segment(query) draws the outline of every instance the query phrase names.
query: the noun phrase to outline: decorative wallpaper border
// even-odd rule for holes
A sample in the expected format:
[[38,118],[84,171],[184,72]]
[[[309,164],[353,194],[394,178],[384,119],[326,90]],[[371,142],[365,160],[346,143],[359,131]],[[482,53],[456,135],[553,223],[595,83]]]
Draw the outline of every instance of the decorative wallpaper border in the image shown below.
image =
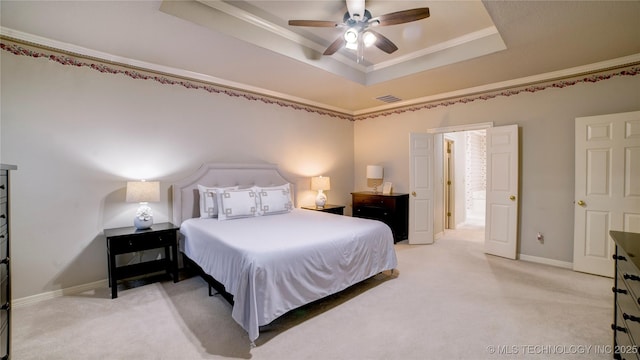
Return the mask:
[[637,64],[628,64],[617,68],[611,72],[607,72],[602,70],[595,73],[571,76],[569,78],[545,81],[539,84],[529,85],[520,85],[505,89],[496,91],[490,91],[479,94],[445,100],[441,100],[380,111],[362,115],[354,116],[354,120],[362,120],[411,112],[468,103],[480,100],[490,100],[499,97],[507,97],[517,95],[524,93],[533,93],[554,88],[563,88],[585,83],[593,83],[621,76],[636,76],[640,74],[640,66]]
[[31,49],[15,43],[0,42],[0,49],[19,56],[25,56],[35,58],[44,58],[62,65],[89,68],[103,73],[128,76],[133,79],[155,81],[164,85],[178,85],[190,89],[202,90],[212,93],[226,95],[232,97],[239,97],[249,100],[308,112],[352,121],[354,116],[311,106],[264,95],[258,94],[192,79],[187,79],[120,64],[110,63],[100,59],[92,59],[79,55],[70,56],[64,53],[46,53],[41,50]]
[[628,64],[612,69],[606,69],[592,73],[575,75],[568,78],[545,81],[537,84],[520,85],[504,89],[442,100],[442,99],[359,115],[351,115],[282,99],[223,86],[193,79],[181,78],[176,76],[98,59],[76,54],[71,54],[56,49],[46,52],[36,45],[37,50],[28,48],[23,45],[2,38],[0,49],[15,55],[36,58],[43,58],[66,66],[85,67],[107,74],[123,75],[138,80],[152,80],[164,85],[179,85],[188,89],[203,90],[211,93],[243,98],[252,101],[258,101],[263,103],[351,121],[370,119],[461,104],[482,100],[489,100],[499,97],[507,97],[525,93],[533,93],[549,89],[567,87],[587,83],[594,83],[622,76],[636,76],[640,74],[640,62]]

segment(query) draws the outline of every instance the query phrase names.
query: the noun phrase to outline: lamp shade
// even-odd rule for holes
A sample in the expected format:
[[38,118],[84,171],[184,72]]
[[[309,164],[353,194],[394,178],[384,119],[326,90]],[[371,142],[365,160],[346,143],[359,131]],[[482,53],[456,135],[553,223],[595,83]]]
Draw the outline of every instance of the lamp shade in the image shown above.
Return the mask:
[[367,165],[366,172],[366,177],[369,179],[383,179],[383,168],[382,166],[374,165]]
[[160,201],[160,189],[158,181],[131,181],[127,182],[126,193],[126,202],[156,202]]
[[318,176],[316,177],[312,177],[311,180],[311,189],[314,190],[330,190],[330,177]]

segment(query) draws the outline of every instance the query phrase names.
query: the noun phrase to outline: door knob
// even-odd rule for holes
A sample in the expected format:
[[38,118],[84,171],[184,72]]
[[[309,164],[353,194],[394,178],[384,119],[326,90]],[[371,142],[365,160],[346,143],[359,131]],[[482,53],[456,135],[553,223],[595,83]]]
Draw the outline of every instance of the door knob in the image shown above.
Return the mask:
[[513,195],[512,195],[508,198],[512,201],[515,201],[516,199],[517,198]]
[[586,204],[584,201],[580,200],[576,203],[580,206],[585,206]]
[[415,197],[417,196],[415,191],[414,191],[410,194]]

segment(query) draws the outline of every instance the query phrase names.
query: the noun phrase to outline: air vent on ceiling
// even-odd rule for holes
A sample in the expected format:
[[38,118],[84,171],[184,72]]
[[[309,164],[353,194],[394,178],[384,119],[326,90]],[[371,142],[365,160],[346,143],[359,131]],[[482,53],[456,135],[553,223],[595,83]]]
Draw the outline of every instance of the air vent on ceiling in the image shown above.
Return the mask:
[[402,100],[392,95],[385,95],[383,96],[377,97],[376,99],[386,103],[392,103]]

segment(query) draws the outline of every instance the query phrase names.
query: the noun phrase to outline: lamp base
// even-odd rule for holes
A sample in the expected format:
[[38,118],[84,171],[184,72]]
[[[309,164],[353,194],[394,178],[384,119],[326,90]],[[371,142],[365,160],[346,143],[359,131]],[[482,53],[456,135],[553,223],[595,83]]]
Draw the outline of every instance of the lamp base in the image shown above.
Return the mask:
[[322,190],[319,190],[315,201],[316,205],[317,208],[322,209],[323,209],[325,205],[327,200],[327,196],[324,194]]
[[153,218],[149,216],[148,220],[140,219],[139,217],[135,217],[134,220],[134,226],[139,230],[143,230],[150,229],[153,224]]

